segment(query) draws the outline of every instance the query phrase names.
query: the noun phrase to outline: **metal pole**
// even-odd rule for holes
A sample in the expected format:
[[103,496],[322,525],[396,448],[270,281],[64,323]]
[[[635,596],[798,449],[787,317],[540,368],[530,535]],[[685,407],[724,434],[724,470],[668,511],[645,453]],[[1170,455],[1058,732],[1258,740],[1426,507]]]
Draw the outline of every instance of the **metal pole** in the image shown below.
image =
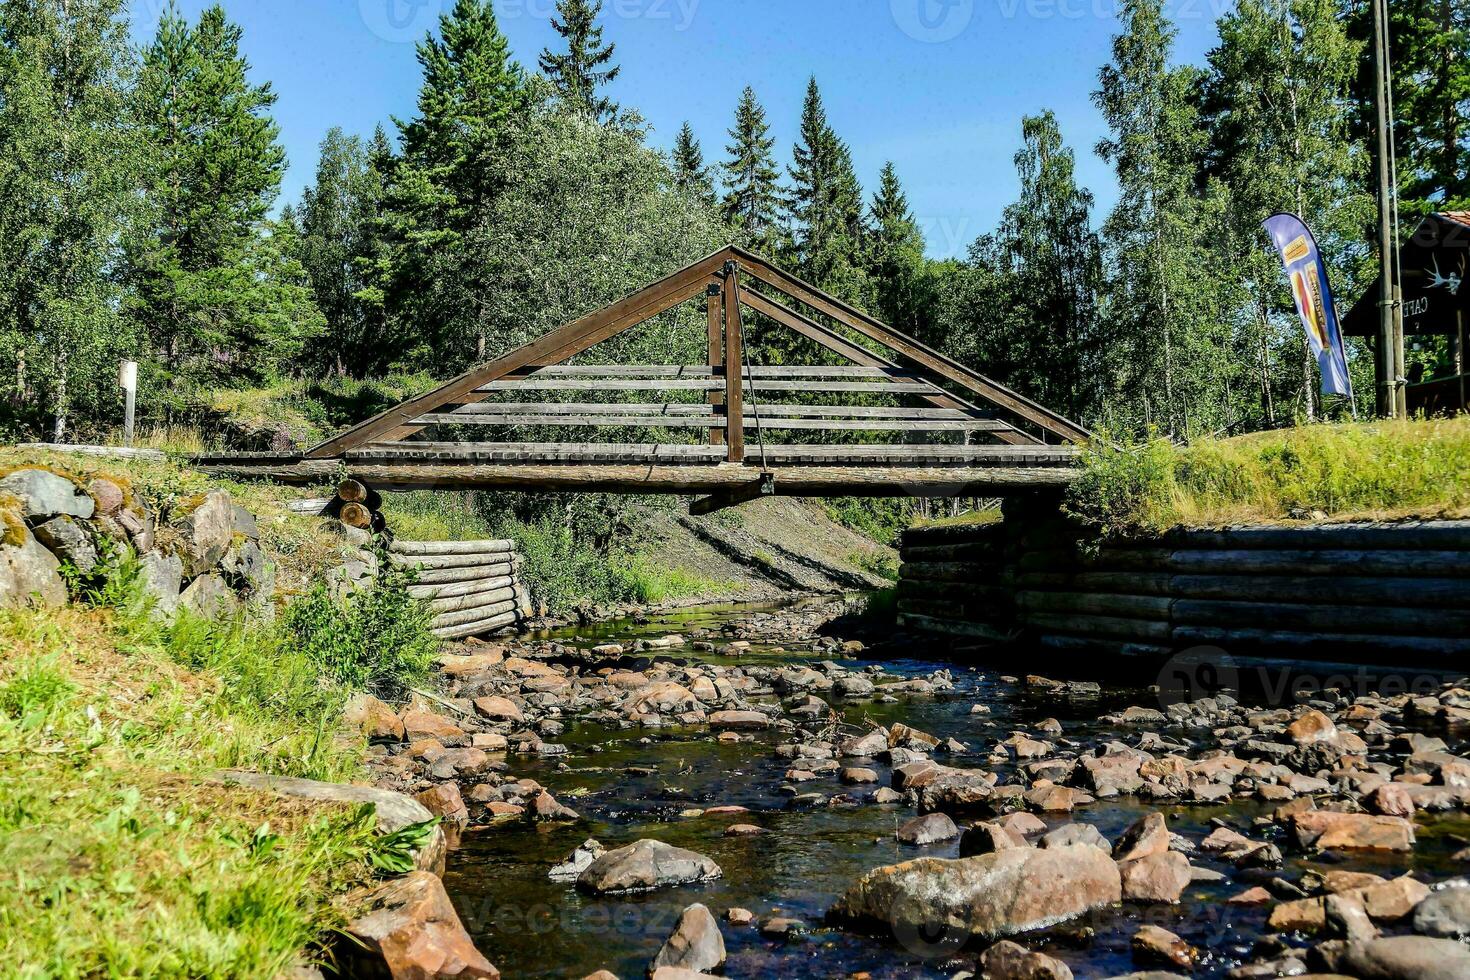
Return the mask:
[[1397,247],[1392,228],[1393,193],[1391,168],[1389,164],[1391,135],[1388,105],[1387,25],[1384,0],[1371,0],[1374,34],[1374,64],[1377,137],[1376,157],[1380,267],[1379,329],[1375,353],[1375,380],[1377,412],[1381,417],[1398,417],[1400,351],[1402,347],[1401,320],[1396,332],[1396,286],[1392,256]]

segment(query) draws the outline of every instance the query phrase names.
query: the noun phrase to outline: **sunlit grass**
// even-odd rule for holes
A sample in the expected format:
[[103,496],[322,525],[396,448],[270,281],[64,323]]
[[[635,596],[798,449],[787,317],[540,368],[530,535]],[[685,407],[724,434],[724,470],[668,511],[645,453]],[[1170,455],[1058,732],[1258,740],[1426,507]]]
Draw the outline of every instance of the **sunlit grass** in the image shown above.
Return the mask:
[[1470,418],[1458,418],[1307,426],[1219,440],[1202,440],[1183,448],[1162,440],[1118,448],[1095,445],[1086,452],[1084,473],[1068,494],[1068,508],[1076,514],[1109,527],[1159,529],[1181,524],[1273,521],[1324,515],[1330,519],[1462,516],[1470,506]]

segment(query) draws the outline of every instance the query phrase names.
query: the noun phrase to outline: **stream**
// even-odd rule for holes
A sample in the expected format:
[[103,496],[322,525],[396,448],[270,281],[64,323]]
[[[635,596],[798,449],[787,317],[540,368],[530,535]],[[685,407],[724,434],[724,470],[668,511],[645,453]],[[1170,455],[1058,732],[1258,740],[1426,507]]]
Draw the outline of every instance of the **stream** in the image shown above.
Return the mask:
[[[557,741],[569,749],[562,757],[515,757],[510,774],[536,780],[583,816],[579,823],[511,824],[466,832],[450,858],[444,882],[475,942],[507,977],[579,978],[603,968],[625,979],[643,976],[686,905],[701,901],[718,917],[728,952],[727,977],[949,977],[974,968],[979,949],[929,949],[918,936],[902,943],[824,927],[822,916],[844,890],[871,868],[920,856],[956,857],[958,839],[921,848],[897,843],[893,831],[916,812],[909,805],[868,803],[872,788],[841,785],[835,773],[791,787],[785,776],[793,764],[773,751],[791,735],[772,730],[722,742],[708,727],[613,728],[569,719]],[[1062,723],[1059,744],[1088,747],[1113,738],[1136,745],[1140,732],[1100,723],[1099,716],[1133,705],[1158,705],[1158,667],[1130,661],[1068,665],[1022,651],[990,664],[943,638],[889,640],[879,634],[848,668],[879,662],[888,673],[917,678],[945,668],[953,672],[954,690],[935,697],[833,705],[857,731],[897,722],[969,745],[976,761],[1013,783],[1013,765],[985,761],[992,744],[1050,717]],[[1418,821],[1419,841],[1413,852],[1305,856],[1284,847],[1286,867],[1253,876],[1200,851],[1191,863],[1226,875],[1217,883],[1192,883],[1176,905],[1123,904],[1024,937],[1025,944],[1065,961],[1079,980],[1115,976],[1146,968],[1133,963],[1128,941],[1140,924],[1151,923],[1171,930],[1204,952],[1194,976],[1213,978],[1259,954],[1269,905],[1226,905],[1225,899],[1276,875],[1290,880],[1313,868],[1347,867],[1391,877],[1409,871],[1426,882],[1453,876],[1461,863],[1450,858],[1470,840],[1470,821],[1462,812]],[[694,850],[718,861],[724,877],[712,882],[628,896],[593,896],[546,875],[588,837],[614,848],[647,836]],[[1043,818],[1050,827],[1076,821],[1094,824],[1109,840],[1150,809],[1164,811],[1171,831],[1197,843],[1218,821],[1258,837],[1251,820],[1272,808],[1252,801],[1200,807],[1121,797]],[[536,636],[582,647],[609,642],[629,643],[673,633],[716,635],[728,623],[758,624],[767,607],[725,606],[679,611],[638,623],[623,620]],[[726,664],[787,663],[832,659],[832,655],[755,643],[737,659],[713,652],[667,651],[672,659]],[[723,919],[731,907],[748,908],[759,922],[777,914],[805,922],[805,935],[771,938]],[[1017,675],[1098,679],[1098,696],[1067,697],[1018,684]],[[1272,664],[1298,681],[1318,682],[1343,669],[1315,664]],[[790,809],[793,795],[815,792],[854,803]],[[1241,702],[1261,704],[1271,691],[1242,682]],[[765,834],[724,837],[725,826],[756,823]],[[889,766],[871,759],[879,783],[889,785]],[[711,807],[747,807],[749,812],[703,813]]]

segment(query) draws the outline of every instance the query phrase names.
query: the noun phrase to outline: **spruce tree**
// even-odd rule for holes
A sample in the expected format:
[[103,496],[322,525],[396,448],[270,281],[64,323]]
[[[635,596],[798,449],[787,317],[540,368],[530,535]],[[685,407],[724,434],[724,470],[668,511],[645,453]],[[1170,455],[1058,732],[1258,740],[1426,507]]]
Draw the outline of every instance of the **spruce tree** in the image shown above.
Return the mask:
[[[171,2],[162,15],[154,42],[144,52],[139,95],[141,122],[151,146],[154,166],[146,196],[152,212],[152,229],[133,256],[132,276],[136,291],[135,315],[152,336],[167,374],[202,381],[219,380],[236,372],[259,375],[258,350],[289,347],[254,336],[253,329],[301,315],[303,324],[313,322],[305,295],[258,279],[262,270],[279,268],[275,263],[259,264],[267,214],[277,194],[286,163],[276,124],[268,114],[277,99],[269,84],[251,84],[248,64],[240,51],[241,28],[229,22],[219,5],[205,9],[192,27]],[[291,308],[262,316],[261,303],[288,303]]]
[[704,160],[702,149],[687,120],[677,134],[672,154],[672,162],[677,188],[693,196],[706,206],[713,207],[715,202],[713,180]]
[[804,101],[800,134],[790,169],[791,187],[786,203],[793,239],[793,262],[799,272],[810,281],[849,300],[862,303],[864,290],[860,256],[864,231],[862,191],[853,168],[850,150],[830,126],[815,78],[809,80]]
[[621,67],[611,64],[616,45],[603,43],[603,28],[595,22],[602,11],[603,0],[557,0],[556,9],[560,20],[552,19],[552,26],[567,44],[567,50],[560,54],[544,49],[539,60],[540,68],[567,104],[601,122],[611,121],[619,109],[613,101],[600,94],[601,87],[614,81],[620,73]]
[[486,310],[485,264],[472,238],[511,177],[501,163],[512,134],[530,110],[530,96],[522,68],[510,58],[508,41],[499,28],[491,0],[459,0],[440,18],[439,32],[420,43],[417,54],[424,76],[414,120],[400,124],[402,152],[389,171],[382,210],[375,232],[380,241],[368,298],[381,304],[399,345],[383,354],[404,367],[429,366],[440,372],[480,360],[490,341]]
[[893,164],[888,161],[881,170],[879,186],[872,203],[872,229],[869,241],[867,270],[874,289],[874,300],[877,313],[889,325],[926,341],[936,339],[930,332],[932,298],[923,235],[912,213]]
[[117,418],[115,372],[119,357],[140,355],[117,311],[121,298],[115,273],[120,246],[135,228],[143,149],[129,118],[129,94],[136,74],[121,0],[5,0],[0,3],[0,187],[4,187],[4,207],[0,209],[0,372],[0,431],[46,435],[59,442],[78,429],[92,436],[97,420]]
[[752,88],[745,87],[737,108],[735,122],[729,133],[732,142],[725,148],[729,157],[722,165],[726,178],[726,193],[721,205],[725,221],[743,233],[746,244],[763,253],[773,253],[781,240],[779,223],[780,191],[778,183],[779,173],[772,155],[774,140],[770,135],[765,113]]

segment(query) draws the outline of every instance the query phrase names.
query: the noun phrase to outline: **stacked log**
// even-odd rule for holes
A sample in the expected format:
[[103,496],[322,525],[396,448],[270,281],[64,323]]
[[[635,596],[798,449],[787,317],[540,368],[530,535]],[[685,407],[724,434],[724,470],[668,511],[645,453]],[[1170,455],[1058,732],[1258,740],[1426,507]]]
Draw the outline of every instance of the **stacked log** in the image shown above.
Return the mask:
[[433,615],[433,633],[445,639],[458,639],[511,627],[532,615],[530,595],[518,576],[521,560],[511,540],[443,541],[416,541],[394,540],[389,546],[389,560],[396,566],[417,569],[417,581],[408,588],[411,595],[427,604]]
[[1052,649],[1163,654],[1199,645],[1345,660],[1382,659],[1396,654],[1443,661],[1470,654],[1470,521],[1444,521],[1188,528],[1094,546],[1079,538],[1077,529],[1056,518],[973,527],[917,529],[904,535],[898,609],[906,626],[960,635],[1001,637],[1024,635]]

